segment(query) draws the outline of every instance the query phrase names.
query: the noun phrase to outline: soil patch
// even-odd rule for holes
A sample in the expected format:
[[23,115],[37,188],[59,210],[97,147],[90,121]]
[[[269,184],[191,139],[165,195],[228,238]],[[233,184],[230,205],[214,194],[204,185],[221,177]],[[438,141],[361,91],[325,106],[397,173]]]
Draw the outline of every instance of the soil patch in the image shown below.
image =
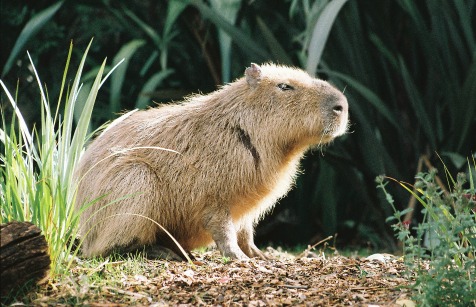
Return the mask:
[[404,277],[404,265],[401,259],[391,255],[379,254],[364,258],[352,258],[340,256],[318,256],[312,253],[306,257],[299,258],[270,249],[265,253],[275,259],[266,261],[254,259],[246,261],[226,261],[216,252],[208,252],[197,255],[194,265],[184,262],[139,260],[105,261],[89,268],[80,263],[71,270],[71,275],[44,287],[29,297],[29,303],[36,305],[61,305],[84,304],[92,306],[119,306],[140,305],[163,306],[274,306],[292,305],[307,306],[366,306],[370,305],[389,306],[409,306],[410,291],[405,287],[410,281]]

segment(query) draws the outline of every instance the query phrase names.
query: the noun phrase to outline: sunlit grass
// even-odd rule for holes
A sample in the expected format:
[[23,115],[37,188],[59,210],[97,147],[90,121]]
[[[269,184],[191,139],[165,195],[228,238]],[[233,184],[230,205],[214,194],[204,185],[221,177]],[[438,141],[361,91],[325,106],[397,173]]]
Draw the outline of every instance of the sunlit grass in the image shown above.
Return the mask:
[[[78,225],[78,216],[73,207],[76,189],[73,180],[74,168],[89,136],[89,126],[92,110],[100,87],[107,77],[102,77],[106,67],[104,61],[98,71],[92,86],[87,89],[82,88],[81,77],[91,42],[87,47],[75,73],[73,83],[69,84],[67,79],[73,47],[71,43],[60,88],[53,91],[59,93],[56,111],[51,109],[50,97],[42,82],[33,62],[29,56],[38,86],[40,102],[38,106],[42,121],[30,130],[27,125],[20,110],[20,104],[0,79],[0,84],[14,112],[13,117],[8,124],[4,114],[2,114],[2,127],[0,131],[0,165],[0,194],[1,206],[0,223],[5,223],[12,220],[32,222],[40,227],[46,238],[51,259],[51,271],[53,275],[67,268],[66,261],[71,252]],[[75,122],[74,114],[79,111],[80,115]]]

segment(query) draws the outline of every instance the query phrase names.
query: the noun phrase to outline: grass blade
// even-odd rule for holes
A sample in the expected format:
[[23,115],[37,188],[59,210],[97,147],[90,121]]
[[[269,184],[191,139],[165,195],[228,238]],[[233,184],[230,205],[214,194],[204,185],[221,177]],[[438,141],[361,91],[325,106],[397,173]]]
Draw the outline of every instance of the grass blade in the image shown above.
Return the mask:
[[308,56],[306,66],[306,71],[312,75],[316,75],[317,67],[319,63],[331,29],[338,14],[342,7],[348,0],[334,0],[328,3],[320,15],[314,27],[309,45],[308,52]]
[[73,137],[72,142],[73,153],[79,158],[79,153],[81,152],[87,133],[89,124],[91,117],[92,111],[97,94],[101,81],[102,75],[104,71],[105,65],[105,59],[101,66],[98,74],[92,86],[78,122],[78,125],[76,129]]
[[[473,60],[469,68],[463,85],[461,89],[457,112],[455,118],[453,119],[454,123],[454,131],[458,133],[459,136],[456,150],[462,150],[463,146],[466,142],[467,138],[471,133],[471,127],[474,127],[474,119],[476,115],[476,105],[473,98],[476,97],[476,51],[473,56]],[[474,136],[474,130],[473,132],[473,138]]]
[[19,54],[30,38],[36,34],[55,14],[57,12],[64,2],[63,1],[59,1],[54,4],[33,16],[25,26],[22,31],[18,37],[12,50],[7,60],[2,72],[2,77],[8,73],[12,67]]
[[121,48],[114,58],[113,60],[113,64],[118,63],[124,59],[125,59],[124,63],[119,67],[117,69],[115,74],[111,78],[110,97],[109,106],[111,114],[117,113],[120,109],[121,103],[121,90],[123,86],[124,81],[126,72],[129,64],[130,59],[139,48],[143,46],[146,42],[141,39],[136,39],[129,42]]
[[188,5],[187,1],[179,0],[169,0],[169,1],[167,9],[167,15],[164,26],[163,32],[165,38],[170,33],[173,25],[178,17]]
[[141,109],[142,109],[150,105],[151,99],[151,97],[147,94],[153,91],[162,81],[170,75],[173,71],[172,69],[168,69],[157,73],[152,76],[146,83],[143,87],[141,91],[141,94],[136,104],[136,108]]
[[405,88],[407,92],[410,102],[415,114],[418,118],[423,131],[429,144],[432,148],[436,148],[436,139],[430,118],[429,118],[427,110],[425,110],[425,105],[417,86],[414,81],[403,59],[400,56],[399,60],[399,64],[400,70]]
[[29,130],[25,120],[24,119],[15,101],[8,90],[6,86],[3,82],[4,81],[0,80],[0,85],[3,89],[6,95],[14,110],[16,116],[19,121],[20,130],[22,136],[27,142],[25,145],[30,158],[31,159],[38,156],[38,155],[34,146],[33,139],[33,135]]
[[162,40],[158,33],[151,27],[147,24],[145,23],[133,12],[125,7],[122,7],[123,12],[133,21],[147,34],[152,41],[153,42],[160,48],[161,44],[162,44]]
[[475,50],[476,48],[476,42],[474,33],[474,29],[470,22],[472,22],[470,13],[471,11],[472,10],[468,10],[468,6],[465,2],[461,1],[454,1],[453,4],[455,5],[458,15],[458,20],[460,21],[462,28],[463,33],[470,50]]
[[209,7],[201,0],[190,0],[190,3],[196,7],[201,13],[203,18],[209,20],[213,23],[220,29],[224,31],[230,35],[235,43],[246,53],[250,56],[254,58],[256,62],[262,61],[266,59],[270,58],[269,54],[250,37],[238,28],[229,23],[226,19],[221,16]]
[[[222,64],[221,66],[222,70],[222,82],[226,83],[230,82],[231,76],[231,51],[232,39],[230,35],[223,30],[219,28],[218,34]],[[210,4],[214,11],[225,19],[229,23],[233,25],[235,23],[237,15],[241,6],[241,0],[211,0]]]
[[286,51],[279,42],[266,24],[259,15],[256,20],[257,20],[257,24],[262,34],[275,61],[280,62],[278,63],[291,66],[293,63],[291,59],[288,55]]

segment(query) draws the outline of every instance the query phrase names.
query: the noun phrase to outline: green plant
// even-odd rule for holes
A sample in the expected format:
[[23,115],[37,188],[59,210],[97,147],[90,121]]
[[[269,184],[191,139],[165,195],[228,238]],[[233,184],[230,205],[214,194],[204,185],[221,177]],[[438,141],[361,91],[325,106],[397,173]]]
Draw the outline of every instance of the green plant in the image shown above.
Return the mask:
[[[105,60],[100,67],[92,85],[85,94],[81,82],[82,74],[91,41],[85,51],[74,77],[73,83],[67,86],[67,77],[73,47],[71,43],[65,67],[61,87],[55,90],[59,91],[57,109],[52,113],[49,93],[43,85],[30,56],[31,63],[40,94],[39,106],[41,114],[41,121],[38,128],[29,129],[15,100],[1,79],[0,84],[14,111],[14,116],[9,126],[2,115],[3,126],[0,132],[1,150],[0,155],[0,197],[1,205],[0,224],[13,220],[30,221],[39,226],[46,238],[52,263],[51,267],[53,275],[68,267],[63,265],[68,258],[76,236],[78,215],[73,209],[75,190],[73,175],[74,168],[89,136],[88,131],[92,111],[99,89],[108,76],[104,77]],[[75,112],[79,115],[76,124],[73,116]],[[64,104],[64,109],[59,108]]]
[[[123,95],[122,91],[129,61],[148,41],[155,48],[147,48],[146,55],[146,61],[141,64],[140,73],[140,77],[147,76],[147,80],[137,94],[135,107],[140,108],[146,108],[150,103],[150,93],[154,91],[164,80],[175,71],[169,68],[168,60],[172,41],[177,34],[172,27],[180,14],[188,4],[184,1],[173,0],[168,2],[165,16],[165,20],[162,33],[155,29],[153,25],[148,24],[141,19],[137,14],[126,6],[122,5],[119,9],[115,8],[106,1],[104,1],[105,7],[126,27],[131,25],[138,30],[142,37],[134,39],[123,45],[114,58],[113,63],[126,59],[125,64],[118,69],[117,73],[112,77],[109,104],[110,117],[121,110],[121,99]],[[159,68],[158,72],[151,73],[155,66]],[[153,66],[156,61],[158,65]]]
[[[476,106],[473,102],[476,88],[476,2],[472,0],[447,1],[443,0],[409,1],[405,0],[357,1],[314,0],[256,1],[235,0],[219,1],[204,0],[136,1],[64,1],[62,5],[39,1],[3,1],[0,22],[7,36],[3,36],[0,51],[0,68],[4,82],[12,89],[11,80],[25,80],[30,73],[28,59],[23,57],[25,49],[35,50],[34,62],[48,67],[41,80],[51,88],[59,88],[62,79],[57,77],[64,67],[57,59],[66,52],[55,47],[74,37],[76,42],[81,43],[95,36],[95,43],[87,59],[92,78],[84,79],[84,89],[91,85],[105,55],[111,58],[113,65],[125,57],[125,61],[102,89],[92,116],[92,129],[115,117],[119,112],[180,99],[193,92],[208,92],[230,79],[242,76],[244,68],[251,62],[271,61],[308,68],[310,72],[330,81],[346,94],[350,107],[350,133],[321,152],[309,153],[302,165],[303,172],[292,191],[259,226],[257,233],[262,243],[271,241],[289,244],[309,244],[315,238],[338,233],[337,245],[349,247],[350,242],[380,250],[397,248],[390,228],[383,222],[392,211],[375,189],[374,178],[379,174],[388,174],[406,181],[413,180],[420,157],[427,154],[432,164],[439,160],[432,152],[439,152],[452,173],[460,171],[465,159],[476,147],[476,140],[470,131],[476,131]],[[33,112],[37,89],[30,83],[18,93],[26,123],[39,122],[39,116]],[[407,197],[403,190],[392,191],[398,208]],[[27,26],[30,20],[41,21],[40,27]],[[314,33],[319,39],[317,44],[310,44]],[[7,125],[10,119],[10,109],[6,111]]]
[[226,264],[227,264],[231,262],[231,258],[223,256],[220,258],[221,263]]
[[403,182],[397,182],[422,204],[423,221],[412,229],[409,222],[403,221],[402,217],[411,209],[400,211],[395,207],[393,198],[386,189],[387,182],[383,176],[377,178],[378,187],[383,191],[389,204],[393,207],[394,213],[386,222],[396,222],[392,226],[399,241],[403,243],[404,260],[407,266],[409,275],[414,275],[415,281],[412,286],[415,300],[425,306],[447,305],[454,306],[463,306],[476,305],[476,192],[475,186],[471,173],[476,170],[476,162],[472,171],[469,167],[469,188],[464,188],[467,178],[466,174],[460,173],[454,179],[446,168],[446,175],[452,190],[448,192],[436,182],[436,170],[432,169],[427,173],[418,173],[414,189],[409,185]]

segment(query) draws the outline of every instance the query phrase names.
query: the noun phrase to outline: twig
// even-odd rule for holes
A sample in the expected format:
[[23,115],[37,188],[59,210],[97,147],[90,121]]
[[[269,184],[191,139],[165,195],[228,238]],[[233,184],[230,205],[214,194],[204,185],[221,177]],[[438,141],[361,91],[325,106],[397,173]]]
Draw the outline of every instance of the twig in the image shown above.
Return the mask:
[[293,289],[307,289],[310,287],[301,285],[295,285],[285,284],[281,286],[284,286],[282,287]]
[[373,286],[369,287],[361,286],[357,286],[353,287],[350,287],[350,290],[373,290],[388,289],[391,287],[387,286]]
[[[415,208],[416,202],[416,198],[411,194],[409,202],[407,208],[411,208],[413,210],[408,211],[405,216],[403,220],[403,222],[409,222],[412,220],[413,214]],[[417,174],[421,172],[422,170],[422,166],[425,155],[422,156],[421,155],[418,161],[417,172],[416,171]],[[413,192],[416,193],[416,189],[414,184],[413,187]]]
[[[428,157],[429,156],[425,154],[421,156],[420,157],[418,163],[416,175],[417,174],[421,172],[423,167],[423,163],[424,163],[427,169],[430,170],[435,168],[431,163]],[[449,193],[442,181],[440,177],[436,174],[435,179],[435,180],[437,184],[442,190],[445,195],[449,195]],[[410,222],[412,219],[414,210],[409,210],[411,211],[407,212],[403,220],[403,222]],[[408,208],[410,208],[414,209],[416,204],[416,199],[412,194],[409,201],[408,206]],[[416,193],[415,183],[413,186],[413,192]]]
[[303,257],[309,252],[317,246],[333,238],[333,236],[328,236],[328,237],[316,243],[311,246],[308,246],[302,253],[297,256],[297,259],[299,259]]
[[[437,175],[436,174],[435,178],[437,185],[442,189],[443,193],[447,196],[449,195],[449,193],[442,181],[440,177]],[[425,164],[429,170],[430,169],[435,168],[431,163],[426,155],[423,157]]]
[[150,296],[142,294],[124,290],[119,289],[108,286],[104,287],[103,288],[103,289],[121,294],[126,295],[140,299],[144,298],[147,299],[148,302],[152,302],[152,298]]

